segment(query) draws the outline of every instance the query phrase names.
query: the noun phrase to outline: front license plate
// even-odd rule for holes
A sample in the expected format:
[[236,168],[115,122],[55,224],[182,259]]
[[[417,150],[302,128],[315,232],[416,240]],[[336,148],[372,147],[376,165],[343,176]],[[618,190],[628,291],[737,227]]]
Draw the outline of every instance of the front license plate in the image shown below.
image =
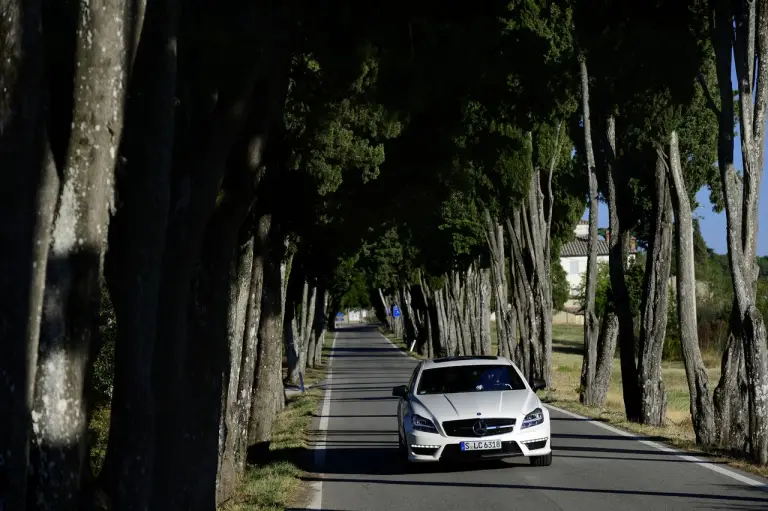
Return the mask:
[[502,448],[502,444],[501,440],[491,440],[487,441],[473,441],[461,442],[460,447],[462,451],[489,450],[499,450]]

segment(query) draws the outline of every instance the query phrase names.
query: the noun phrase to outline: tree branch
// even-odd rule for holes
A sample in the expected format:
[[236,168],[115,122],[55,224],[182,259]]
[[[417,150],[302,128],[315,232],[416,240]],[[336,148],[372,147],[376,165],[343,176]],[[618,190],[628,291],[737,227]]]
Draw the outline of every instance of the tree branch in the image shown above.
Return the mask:
[[708,86],[702,73],[699,70],[698,77],[698,81],[702,88],[706,98],[707,102],[707,107],[718,117],[722,114],[714,101]]

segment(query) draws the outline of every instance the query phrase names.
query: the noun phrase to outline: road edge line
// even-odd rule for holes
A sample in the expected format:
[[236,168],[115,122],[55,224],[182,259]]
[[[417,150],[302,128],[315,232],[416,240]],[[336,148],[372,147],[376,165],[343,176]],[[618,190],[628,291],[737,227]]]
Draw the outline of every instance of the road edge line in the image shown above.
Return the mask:
[[[338,335],[338,329],[334,333],[331,349],[328,360],[328,366],[322,406],[321,407],[321,415],[318,428],[322,432],[321,441],[315,442],[314,453],[314,462],[315,470],[319,471],[317,475],[323,475],[326,455],[327,431],[328,427],[332,389],[332,366],[333,360],[332,353],[334,349]],[[321,478],[318,480],[313,483],[314,496],[311,505],[311,509],[322,510],[323,483]]]
[[768,490],[768,483],[741,474],[731,469],[717,465],[700,458],[686,454],[675,448],[649,440],[641,440],[638,435],[628,432],[607,424],[553,405],[544,403],[546,407],[555,410],[571,417],[583,420],[603,429],[625,437],[638,438],[638,442],[660,451],[669,453],[681,459],[695,463],[700,466],[750,486]]
[[392,345],[393,348],[401,355],[413,360],[419,360],[403,350],[392,342],[389,338],[376,328],[375,331]]

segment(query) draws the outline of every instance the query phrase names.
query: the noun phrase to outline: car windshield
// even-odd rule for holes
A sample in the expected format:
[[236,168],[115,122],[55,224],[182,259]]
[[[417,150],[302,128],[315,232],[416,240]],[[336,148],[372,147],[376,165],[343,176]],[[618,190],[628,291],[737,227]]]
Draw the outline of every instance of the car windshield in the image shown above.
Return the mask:
[[512,366],[504,365],[467,365],[442,367],[424,370],[419,381],[417,395],[442,394],[490,391],[523,390],[527,388],[519,375]]

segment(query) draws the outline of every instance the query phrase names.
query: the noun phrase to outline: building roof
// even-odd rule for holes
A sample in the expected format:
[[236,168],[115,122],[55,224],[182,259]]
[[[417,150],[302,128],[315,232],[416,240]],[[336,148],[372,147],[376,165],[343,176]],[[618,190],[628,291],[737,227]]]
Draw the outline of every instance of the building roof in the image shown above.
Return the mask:
[[[576,237],[573,241],[567,243],[562,247],[560,257],[588,257],[588,239],[584,237]],[[597,239],[597,256],[609,256],[609,245],[607,241],[602,239]]]

